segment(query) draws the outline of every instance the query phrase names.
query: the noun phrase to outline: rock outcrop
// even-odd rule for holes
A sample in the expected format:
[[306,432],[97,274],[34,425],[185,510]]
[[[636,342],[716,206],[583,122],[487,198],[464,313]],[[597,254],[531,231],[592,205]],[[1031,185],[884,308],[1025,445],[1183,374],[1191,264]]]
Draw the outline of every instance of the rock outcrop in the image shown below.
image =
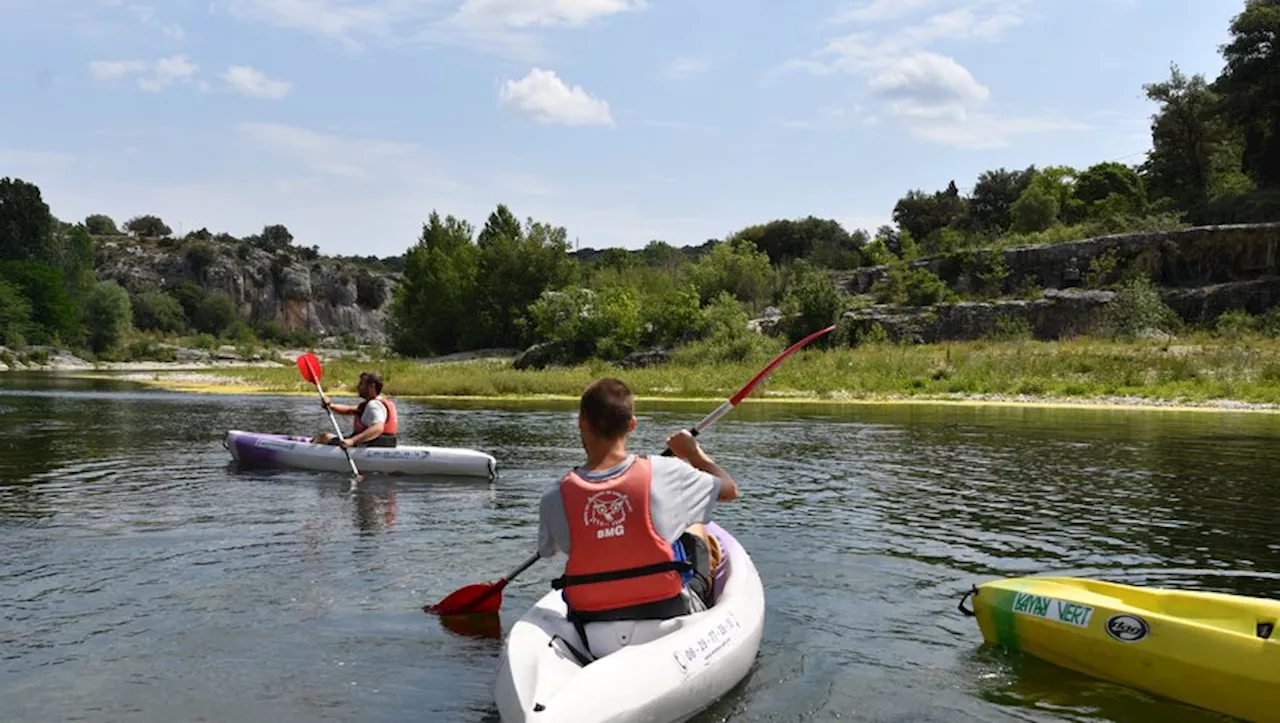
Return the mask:
[[[1154,282],[1161,287],[1194,287],[1248,280],[1280,274],[1280,223],[1198,227],[1169,232],[1121,234],[1050,245],[960,252],[912,261],[908,267],[929,269],[957,292],[978,290],[993,264],[1001,262],[1007,271],[1003,280],[1003,293],[1011,293],[1028,285],[1061,289],[1084,286],[1092,273],[1099,284],[1114,281],[1123,271],[1136,265],[1149,272]],[[832,273],[833,281],[848,294],[865,294],[890,272],[887,265]]]
[[224,295],[233,302],[240,317],[252,324],[274,322],[285,332],[305,330],[325,338],[350,334],[360,343],[386,343],[388,307],[398,275],[324,257],[306,258],[305,250],[295,249],[274,253],[243,243],[196,242],[142,243],[127,237],[101,237],[97,239],[97,272],[99,279],[115,280],[132,293],[153,289],[167,290],[183,279],[193,281],[207,293]]
[[[876,326],[891,340],[910,344],[997,337],[1004,333],[1028,333],[1036,339],[1058,339],[1098,330],[1105,311],[1115,298],[1115,291],[1083,288],[1110,285],[1132,271],[1145,272],[1160,289],[1164,302],[1189,324],[1207,325],[1226,312],[1241,309],[1257,316],[1280,305],[1280,223],[1192,228],[1174,232],[1125,234],[1036,247],[970,251],[914,261],[907,266],[927,269],[942,279],[953,292],[966,293],[980,289],[1011,295],[1029,288],[1044,288],[1041,298],[946,303],[920,307],[880,304],[844,314],[853,342],[877,335]],[[870,294],[876,283],[890,274],[888,266],[834,273],[833,280],[842,291],[851,295]]]

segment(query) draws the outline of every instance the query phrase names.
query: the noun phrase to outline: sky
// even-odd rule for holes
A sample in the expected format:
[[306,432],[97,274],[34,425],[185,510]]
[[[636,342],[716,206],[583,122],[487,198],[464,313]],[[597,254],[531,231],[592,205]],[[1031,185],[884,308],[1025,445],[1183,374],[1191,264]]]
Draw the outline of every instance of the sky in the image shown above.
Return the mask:
[[1244,7],[1239,0],[288,0],[0,0],[0,174],[36,183],[56,217],[73,222],[103,212],[120,223],[137,214],[156,213],[179,234],[203,227],[243,237],[282,222],[301,244],[331,254],[398,255],[414,243],[431,211],[468,220],[479,229],[496,205],[504,202],[517,216],[564,226],[576,246],[641,248],[652,239],[693,246],[775,218],[825,217],[873,233],[908,189],[939,190],[952,180],[965,192],[986,169],[1144,160],[1153,106],[1141,85],[1165,80],[1174,61],[1187,73],[1217,77],[1231,18]]

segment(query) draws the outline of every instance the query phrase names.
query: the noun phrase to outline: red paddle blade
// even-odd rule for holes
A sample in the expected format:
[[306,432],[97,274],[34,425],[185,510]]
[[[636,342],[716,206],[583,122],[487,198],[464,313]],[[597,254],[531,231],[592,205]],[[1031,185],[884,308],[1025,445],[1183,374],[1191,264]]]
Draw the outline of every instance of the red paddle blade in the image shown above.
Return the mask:
[[322,378],[322,369],[318,359],[314,353],[308,352],[298,357],[296,361],[297,366],[302,375],[305,380],[314,384]]
[[497,583],[484,583],[468,585],[452,593],[438,603],[424,607],[426,612],[444,615],[452,615],[478,613],[497,613],[501,607],[502,598],[500,592],[507,582],[504,580]]

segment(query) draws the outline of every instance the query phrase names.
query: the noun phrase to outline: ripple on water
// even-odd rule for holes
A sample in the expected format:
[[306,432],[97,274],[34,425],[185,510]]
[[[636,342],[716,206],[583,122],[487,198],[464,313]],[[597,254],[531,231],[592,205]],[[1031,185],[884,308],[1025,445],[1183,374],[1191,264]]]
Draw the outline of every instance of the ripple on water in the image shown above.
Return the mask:
[[[528,554],[535,540],[537,498],[580,454],[571,411],[452,409],[405,400],[401,404],[409,435],[489,450],[499,456],[501,475],[495,482],[371,476],[353,492],[343,474],[241,470],[230,465],[219,438],[229,427],[312,432],[327,424],[311,399],[287,397],[196,397],[109,392],[5,395],[16,422],[44,419],[21,446],[0,429],[0,607],[0,690],[8,720],[496,720],[491,689],[499,641],[459,637],[420,609],[465,583],[497,579]],[[1274,423],[1256,417],[1197,423],[1179,417],[1024,411],[754,407],[727,416],[701,442],[739,481],[744,496],[715,514],[749,549],[765,581],[769,608],[762,649],[750,677],[699,721],[813,721],[849,718],[886,721],[1213,720],[1213,716],[983,647],[976,626],[954,608],[973,583],[999,576],[1065,571],[1116,580],[1263,595],[1280,592],[1279,557],[1268,500],[1280,484],[1267,473],[1280,459]],[[506,628],[547,589],[561,562],[542,561],[507,588],[501,621]],[[669,430],[687,427],[698,414],[646,410],[633,447],[657,452]]]

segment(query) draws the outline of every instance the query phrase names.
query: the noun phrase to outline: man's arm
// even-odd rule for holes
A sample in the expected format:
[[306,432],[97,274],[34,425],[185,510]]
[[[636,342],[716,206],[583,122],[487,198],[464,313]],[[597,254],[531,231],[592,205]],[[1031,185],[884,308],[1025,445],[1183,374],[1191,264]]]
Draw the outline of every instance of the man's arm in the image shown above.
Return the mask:
[[333,403],[328,395],[324,395],[322,401],[322,407],[330,410],[338,414],[351,415],[355,413],[359,405],[350,405],[338,403]]
[[[556,539],[568,539],[568,525],[558,487],[552,487],[545,492],[540,500],[539,511],[538,554],[544,558],[554,557],[561,549]],[[567,554],[569,550],[562,550]]]
[[381,434],[384,426],[380,421],[368,427],[358,434],[345,438],[346,442],[353,446],[372,439]]
[[667,441],[668,446],[677,457],[684,460],[697,469],[720,479],[718,501],[732,501],[738,497],[738,487],[732,477],[703,451],[699,444],[687,430],[682,430],[670,437]]

